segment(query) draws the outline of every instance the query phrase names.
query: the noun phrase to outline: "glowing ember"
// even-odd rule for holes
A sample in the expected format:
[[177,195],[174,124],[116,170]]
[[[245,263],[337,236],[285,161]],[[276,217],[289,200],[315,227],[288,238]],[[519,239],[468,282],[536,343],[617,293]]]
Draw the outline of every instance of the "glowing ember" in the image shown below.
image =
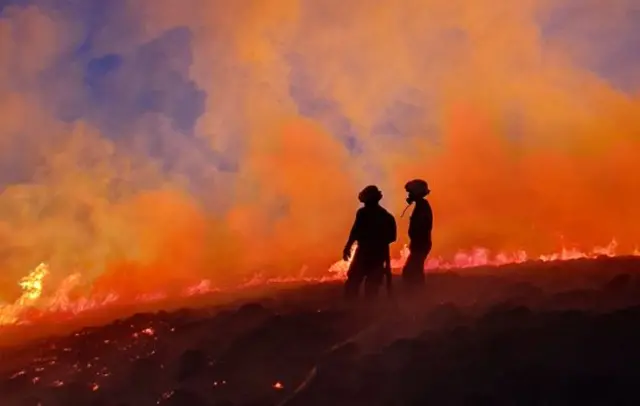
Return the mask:
[[26,375],[26,371],[24,370],[20,370],[11,376],[10,379],[14,379],[18,377]]
[[153,336],[155,333],[154,329],[150,328],[144,328],[146,329],[142,330],[142,334],[148,335],[149,336]]
[[280,382],[276,382],[273,386],[274,389],[280,390],[284,389],[284,387],[282,383]]
[[172,390],[165,392],[162,394],[160,399],[155,403],[160,404],[164,401],[169,399],[173,396],[175,392]]
[[[149,327],[142,330],[138,333],[139,332],[135,332],[131,335],[135,338],[139,338],[141,334],[143,335],[150,336],[150,337],[155,335],[155,331],[154,329]],[[131,326],[132,328],[135,326]]]

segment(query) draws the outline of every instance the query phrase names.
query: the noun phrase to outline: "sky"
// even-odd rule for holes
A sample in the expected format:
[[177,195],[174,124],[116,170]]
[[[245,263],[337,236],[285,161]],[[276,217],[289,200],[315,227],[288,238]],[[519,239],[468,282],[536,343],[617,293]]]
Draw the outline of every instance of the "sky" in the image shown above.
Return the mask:
[[[403,183],[416,176],[430,181],[436,221],[434,252],[445,256],[480,245],[493,250],[548,252],[565,244],[588,248],[617,238],[624,250],[639,242],[640,164],[636,158],[640,145],[640,4],[637,0],[525,0],[514,2],[482,0],[352,0],[348,2],[333,0],[0,0],[0,268],[0,284],[10,284],[42,260],[50,263],[56,278],[79,271],[96,284],[171,284],[178,280],[207,276],[214,279],[239,278],[256,272],[295,273],[305,265],[324,266],[340,256],[363,187],[374,182],[384,191],[383,204],[397,216],[404,207]],[[406,231],[406,218],[398,219],[401,234]]]

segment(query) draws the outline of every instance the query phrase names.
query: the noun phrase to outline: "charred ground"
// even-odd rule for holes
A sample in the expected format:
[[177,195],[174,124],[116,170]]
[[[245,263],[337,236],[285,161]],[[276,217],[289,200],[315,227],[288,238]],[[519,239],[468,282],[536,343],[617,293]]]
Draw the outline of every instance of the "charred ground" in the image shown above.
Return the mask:
[[140,314],[99,327],[85,328],[66,336],[41,340],[0,352],[0,397],[3,405],[81,406],[86,405],[244,405],[495,405],[640,404],[640,391],[636,390],[640,367],[640,258],[602,258],[594,260],[528,264],[431,274],[425,295],[415,298],[382,299],[376,304],[347,306],[342,303],[340,284],[302,286],[265,294],[261,300],[222,306]]

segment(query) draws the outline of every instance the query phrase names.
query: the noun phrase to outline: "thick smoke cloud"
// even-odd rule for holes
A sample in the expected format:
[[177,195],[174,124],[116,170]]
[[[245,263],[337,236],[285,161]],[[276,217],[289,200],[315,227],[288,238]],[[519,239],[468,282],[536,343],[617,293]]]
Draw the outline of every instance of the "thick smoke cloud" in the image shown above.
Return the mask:
[[381,185],[385,204],[398,215],[404,206],[402,184],[411,177],[425,177],[432,184],[436,223],[436,254],[446,255],[478,245],[497,250],[525,249],[534,253],[553,250],[564,244],[588,248],[616,237],[624,251],[639,241],[640,164],[636,157],[640,147],[640,37],[638,7],[634,1],[531,0],[514,2],[442,0],[319,1],[305,0],[251,1],[159,0],[75,1],[35,0],[0,2],[0,176],[4,186],[0,198],[0,281],[5,300],[13,298],[15,280],[40,261],[50,261],[54,279],[79,270],[96,290],[125,286],[133,291],[172,286],[203,277],[226,282],[261,271],[291,276],[307,265],[320,271],[339,255],[355,208],[358,189],[371,182]]

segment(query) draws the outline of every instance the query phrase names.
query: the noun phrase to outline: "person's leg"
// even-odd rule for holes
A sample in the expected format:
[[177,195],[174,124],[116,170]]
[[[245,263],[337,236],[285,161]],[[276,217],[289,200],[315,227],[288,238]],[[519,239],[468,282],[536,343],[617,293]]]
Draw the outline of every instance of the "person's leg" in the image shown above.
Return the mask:
[[367,274],[364,284],[365,286],[365,297],[370,298],[374,298],[378,296],[380,288],[383,282],[384,278],[384,269],[383,264],[379,264]]
[[402,272],[403,280],[408,287],[413,288],[423,286],[425,282],[425,276],[424,271],[426,258],[430,252],[430,245],[423,248],[416,248],[412,249],[408,257]]
[[427,258],[431,251],[432,247],[432,242],[428,242],[422,249],[418,250],[416,261],[420,265],[415,265],[420,268],[420,273],[418,279],[420,284],[423,285],[425,284],[425,267]]
[[363,262],[361,257],[356,254],[349,268],[347,275],[347,279],[345,282],[345,297],[348,299],[353,299],[358,297],[360,286],[365,276],[363,266]]
[[419,260],[418,256],[416,252],[412,251],[407,258],[407,259],[402,271],[402,279],[405,285],[410,287],[416,285],[416,275],[419,271]]
[[416,253],[414,261],[414,284],[417,286],[425,286],[425,274],[424,270],[425,266],[425,262],[428,255],[428,251],[421,250]]

